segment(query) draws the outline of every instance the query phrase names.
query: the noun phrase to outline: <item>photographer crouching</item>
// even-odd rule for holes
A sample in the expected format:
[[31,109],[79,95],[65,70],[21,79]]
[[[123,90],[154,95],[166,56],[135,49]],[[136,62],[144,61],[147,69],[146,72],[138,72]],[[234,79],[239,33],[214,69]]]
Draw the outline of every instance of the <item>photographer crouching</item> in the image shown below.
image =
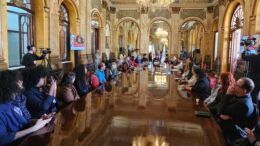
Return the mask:
[[260,60],[260,50],[259,46],[256,48],[255,48],[257,52],[256,54],[251,54],[250,51],[253,45],[257,44],[256,43],[254,39],[250,40],[246,40],[248,41],[245,43],[245,49],[242,54],[242,58],[244,61],[248,61],[248,67],[246,76],[252,79],[255,85],[255,87],[251,94],[253,102],[259,106],[259,101],[258,97],[260,89],[260,66],[259,68]]
[[28,53],[24,55],[22,61],[22,65],[24,65],[26,67],[35,67],[37,63],[37,60],[41,60],[45,58],[48,52],[46,53],[42,51],[42,55],[41,56],[37,56],[36,53],[36,49],[34,45],[29,45],[28,47],[27,45]]

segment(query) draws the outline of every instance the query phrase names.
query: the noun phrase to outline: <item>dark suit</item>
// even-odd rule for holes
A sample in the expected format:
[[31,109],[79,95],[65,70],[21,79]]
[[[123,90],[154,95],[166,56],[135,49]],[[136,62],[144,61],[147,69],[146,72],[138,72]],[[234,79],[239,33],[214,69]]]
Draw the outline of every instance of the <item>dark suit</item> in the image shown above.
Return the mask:
[[223,120],[220,124],[224,134],[225,134],[228,139],[232,141],[238,138],[241,138],[241,133],[235,127],[235,125],[237,125],[243,129],[246,127],[248,127],[252,128],[251,125],[248,124],[253,122],[250,121],[254,111],[254,106],[250,95],[248,95],[240,97],[235,97],[231,95],[225,95],[226,97],[224,98],[228,99],[232,99],[221,109],[220,114],[229,115],[232,119],[227,120]]
[[211,93],[210,84],[208,79],[205,75],[205,77],[198,78],[196,83],[195,84],[192,88],[192,93],[196,96],[200,97],[203,101],[204,100],[209,97]]

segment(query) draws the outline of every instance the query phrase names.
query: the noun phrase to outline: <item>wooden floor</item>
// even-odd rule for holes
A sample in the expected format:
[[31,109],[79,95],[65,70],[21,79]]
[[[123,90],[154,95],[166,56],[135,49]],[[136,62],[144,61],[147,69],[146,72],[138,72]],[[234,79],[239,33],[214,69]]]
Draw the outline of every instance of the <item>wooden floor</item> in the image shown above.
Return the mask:
[[195,117],[194,111],[199,110],[206,111],[202,103],[197,104],[194,98],[183,98],[179,93],[177,89],[177,83],[172,75],[167,75],[163,74],[159,71],[152,74],[147,70],[142,71],[129,74],[124,74],[119,77],[118,81],[113,83],[113,90],[109,93],[102,95],[97,94],[93,92],[84,97],[79,101],[74,103],[67,107],[57,114],[57,120],[54,128],[54,132],[45,134],[36,134],[27,138],[22,145],[34,145],[40,142],[41,145],[61,146],[62,145],[71,146],[75,145],[90,146],[192,146],[225,146],[225,142],[218,126],[212,118]]

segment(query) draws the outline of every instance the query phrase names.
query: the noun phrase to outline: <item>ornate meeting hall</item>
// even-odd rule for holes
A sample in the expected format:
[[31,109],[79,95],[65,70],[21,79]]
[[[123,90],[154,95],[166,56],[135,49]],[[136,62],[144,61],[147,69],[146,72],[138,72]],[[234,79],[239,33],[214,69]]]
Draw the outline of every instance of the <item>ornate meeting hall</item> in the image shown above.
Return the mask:
[[260,122],[259,118],[260,102],[260,0],[0,0],[0,146],[260,146]]

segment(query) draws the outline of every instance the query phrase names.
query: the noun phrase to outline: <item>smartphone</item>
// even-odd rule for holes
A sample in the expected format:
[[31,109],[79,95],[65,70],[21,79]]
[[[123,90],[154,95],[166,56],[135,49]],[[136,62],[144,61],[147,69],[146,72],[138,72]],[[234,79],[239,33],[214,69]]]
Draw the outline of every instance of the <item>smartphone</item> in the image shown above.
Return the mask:
[[242,137],[247,138],[247,134],[244,129],[243,129],[237,125],[235,125],[236,129],[240,132]]

